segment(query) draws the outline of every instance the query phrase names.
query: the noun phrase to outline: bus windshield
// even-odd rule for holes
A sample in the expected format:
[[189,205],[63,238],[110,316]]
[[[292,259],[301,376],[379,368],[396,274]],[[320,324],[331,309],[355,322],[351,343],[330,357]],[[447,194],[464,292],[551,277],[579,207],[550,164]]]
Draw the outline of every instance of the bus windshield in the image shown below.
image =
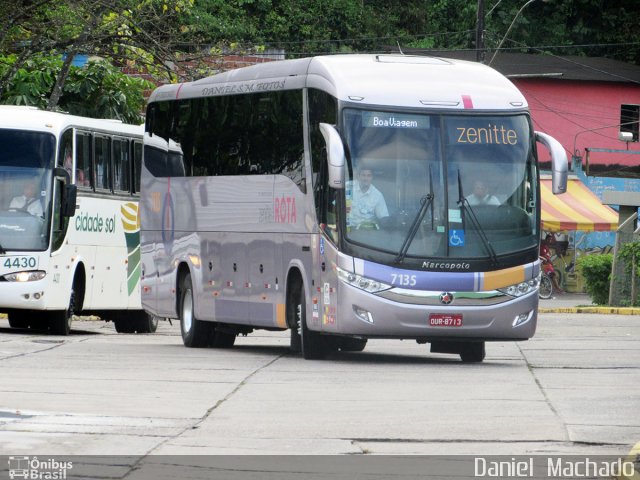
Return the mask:
[[487,258],[495,262],[500,256],[536,247],[538,235],[537,203],[538,199],[537,174],[529,123],[526,115],[451,115],[345,109],[343,130],[348,153],[345,194],[345,239],[349,244],[394,254],[398,263],[427,258]]
[[0,189],[0,246],[3,251],[45,251],[49,245],[48,236],[50,209],[51,172],[54,162],[55,138],[52,134],[2,129],[0,133]]

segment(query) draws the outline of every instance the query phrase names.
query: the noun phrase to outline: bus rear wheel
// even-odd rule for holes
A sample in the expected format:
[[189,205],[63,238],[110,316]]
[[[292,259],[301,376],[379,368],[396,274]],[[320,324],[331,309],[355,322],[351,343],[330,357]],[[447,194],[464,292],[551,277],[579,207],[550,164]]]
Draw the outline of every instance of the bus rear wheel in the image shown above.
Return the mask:
[[118,314],[118,318],[113,321],[114,323],[115,329],[117,333],[135,333],[135,327],[133,323],[130,319],[120,317]]
[[199,320],[195,317],[194,310],[193,289],[190,275],[186,275],[181,282],[180,295],[180,324],[183,343],[186,347],[193,348],[199,348],[208,346],[211,333],[211,327],[205,322]]
[[140,311],[132,312],[135,331],[138,333],[152,333],[156,332],[158,324],[158,317],[147,312],[143,310]]
[[223,327],[218,324],[211,324],[210,329],[211,340],[210,341],[210,346],[214,348],[229,348],[233,347],[237,336],[236,332],[229,330],[228,331]]
[[338,340],[338,347],[341,351],[354,352],[360,352],[364,350],[367,343],[367,339],[353,338],[345,337]]

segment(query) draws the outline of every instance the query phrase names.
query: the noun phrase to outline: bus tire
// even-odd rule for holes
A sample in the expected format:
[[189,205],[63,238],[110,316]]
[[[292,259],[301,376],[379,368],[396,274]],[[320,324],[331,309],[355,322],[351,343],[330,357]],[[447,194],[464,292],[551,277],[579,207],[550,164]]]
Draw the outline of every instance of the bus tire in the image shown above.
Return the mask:
[[300,353],[302,350],[302,346],[300,333],[298,327],[294,327],[290,329],[290,351],[294,353]]
[[211,328],[207,323],[199,320],[195,317],[194,310],[193,292],[192,281],[189,274],[182,279],[180,291],[180,323],[182,339],[185,346],[191,348],[200,348],[208,346],[211,333]]
[[237,334],[235,333],[222,331],[218,330],[218,326],[214,324],[210,325],[211,333],[211,339],[210,346],[214,348],[233,348]]
[[349,337],[346,337],[338,339],[338,347],[341,351],[352,352],[360,352],[364,350],[367,343],[367,339],[351,338]]
[[143,310],[140,311],[132,312],[134,326],[137,333],[152,333],[156,332],[158,324],[158,317],[147,312]]
[[49,318],[49,327],[52,334],[59,335],[69,335],[71,327],[72,318],[75,308],[75,289],[72,288],[67,309],[59,311],[52,311]]
[[461,360],[466,363],[478,363],[483,361],[485,357],[486,353],[485,348],[485,342],[470,342],[462,347],[460,354]]
[[28,312],[22,311],[12,311],[8,313],[8,321],[11,328],[21,329],[25,329],[29,327]]
[[113,321],[115,329],[117,333],[134,333],[135,331],[134,319],[128,318],[127,319],[126,312],[118,312],[117,317]]
[[319,333],[309,330],[307,326],[306,313],[306,296],[304,291],[304,287],[301,283],[296,298],[295,305],[301,340],[301,350],[304,358],[308,360],[319,359],[325,358],[329,350],[326,339]]

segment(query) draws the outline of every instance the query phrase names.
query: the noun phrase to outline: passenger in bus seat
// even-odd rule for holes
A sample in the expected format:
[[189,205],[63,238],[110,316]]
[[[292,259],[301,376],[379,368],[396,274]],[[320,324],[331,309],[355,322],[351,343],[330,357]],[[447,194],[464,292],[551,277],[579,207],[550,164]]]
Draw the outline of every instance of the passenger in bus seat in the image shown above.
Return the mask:
[[389,217],[388,209],[383,194],[372,184],[373,178],[373,171],[371,167],[365,164],[359,164],[356,170],[356,180],[352,185],[352,200],[348,218],[350,225],[358,229],[375,229],[379,228],[381,222]]
[[83,170],[78,168],[77,170],[76,168],[76,184],[80,186],[88,186],[89,182],[88,178],[85,177],[85,173]]
[[64,169],[68,172],[70,179],[72,175],[73,159],[71,149],[67,148],[65,149],[64,162]]
[[11,201],[9,207],[10,210],[14,209],[28,212],[30,214],[35,216],[42,217],[44,212],[39,196],[36,195],[38,184],[37,180],[29,180],[24,184],[23,191],[23,195],[16,196]]

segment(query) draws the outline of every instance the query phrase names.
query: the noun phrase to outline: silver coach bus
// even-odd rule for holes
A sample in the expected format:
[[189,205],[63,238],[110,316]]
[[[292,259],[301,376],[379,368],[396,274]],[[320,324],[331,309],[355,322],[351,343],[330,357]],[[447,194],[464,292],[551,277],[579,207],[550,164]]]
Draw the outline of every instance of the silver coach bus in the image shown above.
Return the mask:
[[484,65],[447,59],[395,55],[338,55],[272,62],[230,71],[194,82],[163,86],[154,91],[148,103],[140,207],[141,212],[142,302],[145,309],[160,317],[179,318],[185,346],[231,347],[237,335],[258,329],[291,330],[291,347],[308,359],[322,358],[334,350],[363,351],[369,338],[411,339],[431,345],[431,352],[458,354],[464,362],[483,361],[486,341],[526,340],[535,334],[538,307],[540,194],[536,141],[547,147],[553,165],[554,194],[566,190],[567,160],[562,146],[550,136],[533,131],[525,98],[505,77]]

